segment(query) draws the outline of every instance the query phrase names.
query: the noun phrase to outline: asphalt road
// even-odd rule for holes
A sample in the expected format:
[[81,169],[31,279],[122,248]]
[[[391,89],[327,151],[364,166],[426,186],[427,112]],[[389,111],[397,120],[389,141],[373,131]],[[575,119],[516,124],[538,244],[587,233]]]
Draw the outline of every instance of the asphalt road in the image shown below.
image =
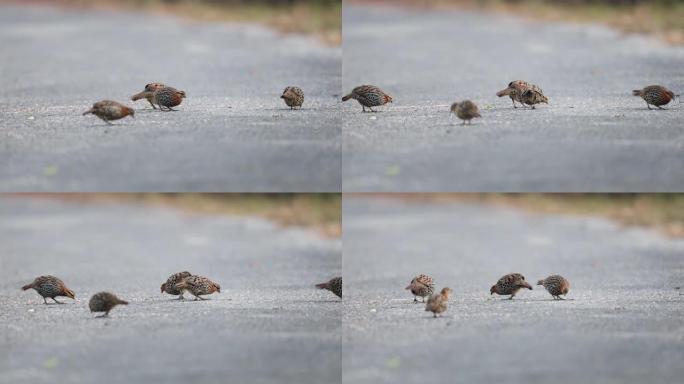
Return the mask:
[[[3,90],[0,100],[0,191],[238,191],[242,192],[339,191],[341,187],[340,118],[341,48],[325,46],[314,38],[282,35],[257,25],[195,22],[141,13],[100,12],[0,5],[0,85]],[[186,91],[187,97],[174,113],[154,112],[145,100],[132,103],[130,96],[142,90],[145,84],[158,81]],[[92,115],[81,116],[94,102],[109,98],[136,108],[136,118],[120,120],[111,128]],[[301,85],[306,95],[302,111],[291,111],[279,97],[287,85]]]
[[[116,204],[93,205],[4,196],[0,201],[0,383],[194,383],[333,383],[340,382],[341,301],[329,292],[315,289],[312,285],[341,273],[341,243],[305,230],[281,228],[261,219],[189,214],[173,210]],[[158,290],[169,274],[184,269],[212,278],[221,285],[221,293],[209,296],[207,301],[177,301]],[[33,290],[24,292],[18,289],[39,274],[53,274],[60,277],[76,292],[77,301],[61,298],[65,305],[44,305],[41,297]],[[108,319],[96,319],[87,309],[88,297],[101,290],[109,290],[130,301],[130,305],[115,308]]]
[[[642,99],[631,96],[631,90],[652,84],[662,84],[678,93],[684,93],[684,48],[671,47],[650,38],[630,36],[599,26],[539,22],[498,15],[462,12],[411,10],[390,7],[344,6],[343,91],[347,92],[359,84],[376,84],[394,97],[394,103],[375,114],[363,113],[355,101],[343,105],[343,191],[667,191],[684,189],[684,107],[678,100],[666,111],[648,111]],[[517,78],[539,84],[549,98],[550,105],[542,105],[535,110],[514,110],[508,98],[497,98],[495,93]],[[469,98],[479,105],[483,117],[466,128],[449,119],[449,104]]]
[[[684,285],[684,241],[668,239],[648,230],[625,228],[604,219],[526,213],[501,207],[460,204],[448,205],[412,204],[376,199],[347,198],[344,207],[344,263],[345,295],[343,319],[343,383],[635,383],[679,383],[684,373],[684,325],[682,321],[684,298],[675,288]],[[555,301],[539,286],[521,293],[512,301],[489,295],[489,289],[500,276],[517,271],[533,282],[557,272],[570,280],[571,288],[566,301]],[[447,285],[455,291],[445,317],[434,319],[404,288],[414,276],[422,272],[433,276],[438,290]]]

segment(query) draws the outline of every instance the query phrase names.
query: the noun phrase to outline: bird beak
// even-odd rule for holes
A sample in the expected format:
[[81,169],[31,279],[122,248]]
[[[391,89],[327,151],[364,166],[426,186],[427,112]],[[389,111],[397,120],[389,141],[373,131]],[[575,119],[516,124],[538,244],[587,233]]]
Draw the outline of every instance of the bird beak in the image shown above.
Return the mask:
[[407,290],[411,288],[411,285],[409,285],[404,289]]

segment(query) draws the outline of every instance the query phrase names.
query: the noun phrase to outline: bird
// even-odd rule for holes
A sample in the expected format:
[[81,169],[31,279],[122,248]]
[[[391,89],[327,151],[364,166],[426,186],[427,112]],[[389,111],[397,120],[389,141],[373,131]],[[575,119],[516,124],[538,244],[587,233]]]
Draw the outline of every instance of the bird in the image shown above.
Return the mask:
[[377,112],[371,108],[377,106],[381,106],[394,101],[391,96],[387,94],[378,87],[370,85],[362,85],[353,89],[352,92],[342,98],[342,102],[352,99],[357,100],[362,106],[364,112],[366,112],[366,107],[368,107],[371,112]]
[[215,292],[220,292],[220,285],[216,283],[205,277],[201,276],[192,275],[187,277],[186,277],[176,284],[176,288],[182,292],[187,291],[195,296],[195,300],[208,300],[200,296],[203,295],[207,295],[211,294]]
[[470,124],[472,119],[477,117],[481,117],[478,108],[476,104],[469,100],[465,100],[465,101],[453,103],[451,106],[450,112],[456,115],[459,119],[463,120],[463,125],[465,125],[466,121]]
[[154,91],[144,91],[136,95],[139,98],[151,98],[153,104],[157,104],[163,112],[165,107],[167,111],[175,111],[172,107],[178,106],[186,96],[185,92],[176,89],[172,87],[165,86],[156,88]]
[[96,317],[108,317],[109,313],[112,309],[118,305],[128,305],[129,303],[119,298],[113,294],[109,292],[99,292],[92,296],[89,302],[89,308],[91,312],[105,312],[104,314]]
[[434,287],[433,280],[431,277],[424,274],[420,274],[412,279],[409,285],[404,289],[410,290],[414,297],[414,303],[418,303],[417,297],[421,297],[423,302],[425,302],[425,297],[430,297],[434,292]]
[[159,88],[166,87],[166,85],[162,83],[154,82],[155,83],[150,83],[146,85],[143,91],[131,97],[131,100],[136,101],[145,98],[150,104],[155,110],[157,108],[153,102],[154,100],[153,95],[148,92],[153,92]]
[[559,295],[567,295],[570,287],[569,281],[563,277],[559,275],[552,275],[544,279],[538,281],[537,285],[541,285],[552,295],[554,299],[563,300]]
[[425,311],[433,312],[433,316],[436,318],[438,314],[444,313],[447,309],[449,297],[452,292],[453,292],[451,288],[445,287],[438,293],[431,296],[428,300],[426,306]]
[[324,289],[330,291],[342,299],[342,277],[335,277],[326,282],[314,285],[320,289]]
[[46,298],[50,298],[58,304],[64,304],[64,303],[56,300],[55,297],[61,296],[70,298],[75,300],[75,293],[65,285],[61,279],[51,275],[42,276],[36,277],[32,283],[23,286],[21,290],[35,289],[43,298],[45,304],[48,304]]
[[193,275],[187,271],[182,271],[184,272],[179,272],[172,275],[168,277],[167,281],[161,285],[161,293],[165,292],[172,295],[179,295],[178,299],[183,301],[183,291],[177,288],[177,284],[185,278]]
[[296,86],[289,86],[284,89],[281,98],[285,100],[286,105],[293,109],[297,107],[301,109],[304,99],[304,93],[302,89]]
[[652,109],[649,105],[653,105],[660,109],[666,109],[660,106],[667,104],[679,95],[676,95],[671,91],[663,86],[657,85],[651,85],[639,90],[633,90],[633,95],[642,97],[642,98],[647,104],[648,110]]
[[531,85],[528,89],[524,90],[520,97],[520,101],[525,105],[530,105],[532,109],[535,109],[535,104],[543,103],[548,104],[548,99],[543,93],[541,89],[535,85]]
[[531,86],[526,81],[520,80],[514,80],[509,83],[508,87],[496,93],[497,97],[509,96],[512,101],[514,108],[518,108],[515,103],[517,101],[523,104],[521,98],[522,92]]
[[508,300],[512,300],[516,293],[522,288],[527,288],[532,290],[532,288],[525,280],[524,276],[518,273],[510,273],[500,278],[495,285],[491,287],[490,294],[507,295],[511,295]]
[[103,100],[93,104],[92,108],[83,113],[84,116],[88,114],[93,114],[101,119],[111,126],[110,120],[117,120],[129,116],[134,117],[135,111],[131,108],[125,106],[115,101],[107,100]]

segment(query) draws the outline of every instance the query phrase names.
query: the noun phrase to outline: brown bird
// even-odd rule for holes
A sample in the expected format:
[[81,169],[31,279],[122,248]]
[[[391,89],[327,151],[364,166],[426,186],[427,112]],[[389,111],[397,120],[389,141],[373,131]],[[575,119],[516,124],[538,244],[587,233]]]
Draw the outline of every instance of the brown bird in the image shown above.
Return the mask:
[[328,281],[328,282],[317,284],[315,286],[320,289],[324,289],[330,291],[339,297],[342,298],[342,277],[335,277]]
[[131,108],[125,106],[117,102],[109,100],[104,100],[93,104],[92,108],[83,113],[83,115],[93,114],[107,123],[111,125],[110,121],[121,119],[127,116],[134,117],[135,111]]
[[368,107],[371,112],[377,112],[371,108],[377,106],[381,106],[393,102],[393,98],[377,87],[370,85],[362,85],[353,89],[351,93],[342,98],[342,102],[352,99],[357,100],[362,106],[364,112],[366,112],[366,107]]
[[501,277],[495,285],[491,287],[490,294],[507,295],[512,295],[508,298],[512,300],[516,293],[522,288],[527,288],[532,290],[532,288],[525,280],[524,276],[518,273],[512,273]]
[[559,295],[566,295],[569,291],[570,285],[568,280],[563,277],[559,275],[551,275],[545,279],[539,280],[537,285],[542,285],[553,297],[555,299],[563,300]]
[[447,309],[449,297],[453,291],[450,288],[446,287],[441,290],[440,293],[432,295],[428,300],[426,306],[425,311],[433,312],[434,317],[436,318],[438,314],[444,313]]
[[152,98],[152,103],[157,104],[160,110],[164,111],[164,106],[167,111],[175,111],[172,107],[178,106],[186,96],[185,92],[176,89],[172,87],[165,87],[156,88],[154,91],[144,91],[136,95],[140,98]]
[[109,312],[118,305],[128,305],[128,302],[120,299],[112,293],[106,292],[99,292],[92,296],[89,302],[89,308],[91,312],[105,312],[104,314],[96,317],[108,317]]
[[531,85],[523,80],[516,80],[509,83],[508,87],[496,93],[497,97],[509,96],[512,101],[514,108],[518,108],[515,103],[517,101],[523,104],[521,97],[522,93]]
[[296,86],[289,86],[285,88],[281,97],[285,101],[286,105],[293,109],[299,107],[300,110],[304,100],[304,93],[302,89]]
[[660,109],[666,109],[660,106],[665,105],[671,101],[677,96],[673,92],[666,88],[662,86],[658,85],[652,85],[646,87],[641,90],[633,90],[633,95],[642,97],[647,104],[648,110],[652,109],[649,105],[653,105]]
[[64,304],[64,303],[56,300],[55,297],[61,296],[75,299],[75,293],[67,287],[62,280],[54,276],[48,275],[36,277],[33,282],[22,287],[22,290],[35,289],[44,299],[44,303],[47,304],[46,298],[50,298],[58,304]]
[[157,108],[153,102],[154,100],[152,93],[151,95],[150,92],[153,92],[159,88],[166,87],[166,85],[162,83],[150,83],[146,85],[143,91],[131,97],[131,100],[136,101],[145,98],[150,104],[155,110]]
[[469,100],[465,100],[465,101],[453,103],[451,106],[450,112],[456,115],[459,119],[463,120],[463,125],[465,125],[466,121],[470,124],[472,119],[477,117],[481,117],[477,106],[473,102]]
[[543,103],[548,104],[548,99],[543,93],[541,89],[535,85],[532,85],[521,94],[520,101],[525,105],[530,105],[532,109],[535,109],[535,104]]
[[420,274],[412,279],[409,285],[404,289],[409,290],[414,294],[414,303],[418,303],[417,297],[421,297],[423,302],[425,302],[425,297],[430,297],[434,292],[434,284],[432,278],[424,274]]
[[181,281],[187,277],[191,276],[191,273],[187,271],[176,273],[168,277],[167,281],[161,285],[161,293],[165,292],[172,295],[179,295],[178,299],[183,301],[183,291],[177,288],[177,284]]
[[192,275],[185,278],[176,284],[176,288],[181,291],[187,291],[195,297],[195,301],[199,299],[202,300],[208,300],[200,296],[202,295],[207,295],[211,294],[215,292],[220,292],[220,285],[216,283],[205,277]]

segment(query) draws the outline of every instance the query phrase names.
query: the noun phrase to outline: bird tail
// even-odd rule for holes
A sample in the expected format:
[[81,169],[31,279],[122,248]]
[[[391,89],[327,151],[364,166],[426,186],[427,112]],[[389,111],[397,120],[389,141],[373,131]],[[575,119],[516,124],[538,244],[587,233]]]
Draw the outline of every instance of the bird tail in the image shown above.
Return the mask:
[[118,304],[124,305],[128,305],[130,303],[127,301],[119,299],[118,302]]
[[510,95],[510,88],[506,88],[496,93],[496,94],[498,97],[502,97],[508,95]]
[[641,96],[642,94],[642,90],[634,90],[632,91],[634,96]]
[[329,285],[326,281],[325,283],[316,284],[315,286],[320,289],[329,289]]
[[344,102],[347,101],[352,98],[352,94],[351,93],[347,95],[342,98],[343,103]]
[[81,115],[85,115],[84,116],[86,115],[94,112],[95,110],[96,109],[92,108],[86,111]]
[[33,283],[29,284],[28,284],[22,287],[22,290],[27,290],[32,288],[33,287]]
[[537,285],[543,285],[544,284],[544,280],[542,279],[543,280],[539,280],[537,283]]
[[482,115],[478,112],[477,112],[472,116],[480,118],[481,116]]
[[152,92],[147,91],[143,91],[132,96],[131,99],[132,101],[136,101],[147,97],[152,95]]

